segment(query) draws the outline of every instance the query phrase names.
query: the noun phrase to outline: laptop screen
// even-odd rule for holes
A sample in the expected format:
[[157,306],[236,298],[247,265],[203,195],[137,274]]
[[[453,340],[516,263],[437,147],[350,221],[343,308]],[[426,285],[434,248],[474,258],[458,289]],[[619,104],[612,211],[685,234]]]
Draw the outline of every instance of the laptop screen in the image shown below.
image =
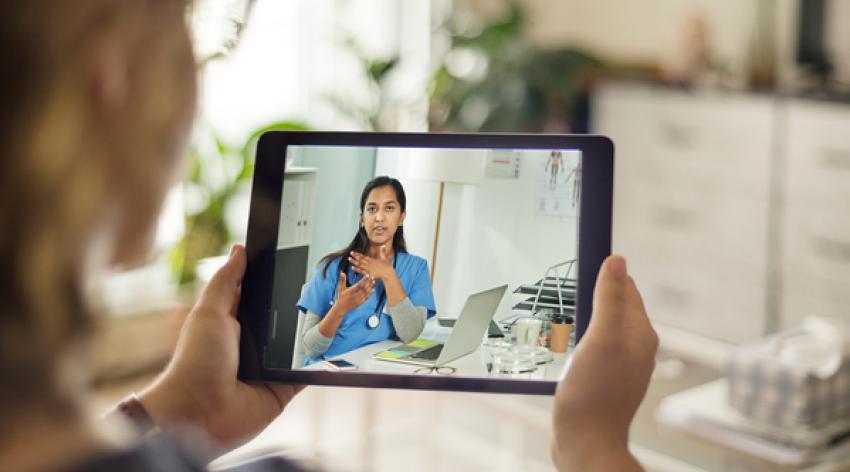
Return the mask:
[[[286,148],[286,168],[281,199],[272,305],[264,362],[268,369],[335,369],[328,360],[343,359],[360,371],[418,375],[423,368],[402,362],[419,352],[447,342],[453,330],[452,321],[462,316],[476,319],[463,324],[473,339],[470,351],[426,373],[474,377],[558,379],[568,354],[561,351],[574,316],[579,198],[581,194],[581,151],[569,149],[455,149],[293,145]],[[489,304],[474,296],[507,285]],[[487,331],[491,320],[497,321],[503,335]],[[429,366],[429,353],[412,360]]]

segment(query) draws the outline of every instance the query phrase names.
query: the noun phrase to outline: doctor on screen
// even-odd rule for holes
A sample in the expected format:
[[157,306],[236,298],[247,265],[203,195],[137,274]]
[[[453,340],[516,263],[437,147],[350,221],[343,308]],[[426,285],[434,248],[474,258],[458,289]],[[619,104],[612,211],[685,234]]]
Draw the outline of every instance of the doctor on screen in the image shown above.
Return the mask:
[[360,202],[361,216],[358,230],[348,247],[325,256],[297,304],[299,310],[306,313],[301,336],[307,365],[351,351],[365,345],[396,337],[406,344],[419,337],[427,319],[435,316],[436,312],[427,263],[423,258],[407,253],[402,224],[406,216],[406,197],[401,183],[393,177],[380,176],[367,183],[361,194]]

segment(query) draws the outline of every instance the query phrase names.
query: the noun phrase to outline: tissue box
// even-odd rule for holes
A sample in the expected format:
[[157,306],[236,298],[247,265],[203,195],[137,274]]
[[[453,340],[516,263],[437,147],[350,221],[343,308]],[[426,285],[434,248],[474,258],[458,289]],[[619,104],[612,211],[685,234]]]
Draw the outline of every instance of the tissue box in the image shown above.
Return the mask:
[[831,375],[823,379],[807,368],[788,364],[777,351],[777,335],[758,343],[745,346],[736,350],[727,366],[726,373],[729,383],[729,404],[747,418],[766,424],[785,427],[805,425],[812,426],[826,424],[850,415],[850,359],[844,354],[840,354],[841,358],[837,370]]

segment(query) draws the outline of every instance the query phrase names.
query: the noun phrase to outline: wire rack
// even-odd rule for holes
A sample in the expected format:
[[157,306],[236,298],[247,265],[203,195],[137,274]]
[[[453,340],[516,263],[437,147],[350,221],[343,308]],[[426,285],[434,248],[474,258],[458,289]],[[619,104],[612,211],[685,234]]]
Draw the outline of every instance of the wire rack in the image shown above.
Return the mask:
[[575,279],[570,277],[576,265],[576,259],[566,261],[556,264],[547,268],[541,279],[537,283],[520,285],[513,293],[523,295],[532,295],[513,306],[514,311],[528,311],[533,315],[543,308],[547,308],[558,314],[566,315],[575,313],[576,285]]

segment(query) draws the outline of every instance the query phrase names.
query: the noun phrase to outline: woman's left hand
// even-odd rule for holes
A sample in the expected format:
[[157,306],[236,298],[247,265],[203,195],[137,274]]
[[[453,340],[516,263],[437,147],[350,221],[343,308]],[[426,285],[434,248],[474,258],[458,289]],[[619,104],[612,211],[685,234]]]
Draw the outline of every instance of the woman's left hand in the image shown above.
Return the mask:
[[374,258],[358,252],[351,252],[349,260],[355,272],[365,276],[369,276],[377,280],[385,280],[395,274],[395,270],[392,265],[392,256],[389,255],[386,246],[380,246],[379,258]]
[[238,379],[240,325],[235,316],[241,282],[246,268],[246,256],[244,246],[234,246],[227,263],[214,275],[183,325],[174,356],[163,374],[139,398],[157,425],[166,430],[200,429],[221,447],[232,448],[245,442],[259,433],[281,413],[283,409],[304,386],[297,385],[247,384]]

